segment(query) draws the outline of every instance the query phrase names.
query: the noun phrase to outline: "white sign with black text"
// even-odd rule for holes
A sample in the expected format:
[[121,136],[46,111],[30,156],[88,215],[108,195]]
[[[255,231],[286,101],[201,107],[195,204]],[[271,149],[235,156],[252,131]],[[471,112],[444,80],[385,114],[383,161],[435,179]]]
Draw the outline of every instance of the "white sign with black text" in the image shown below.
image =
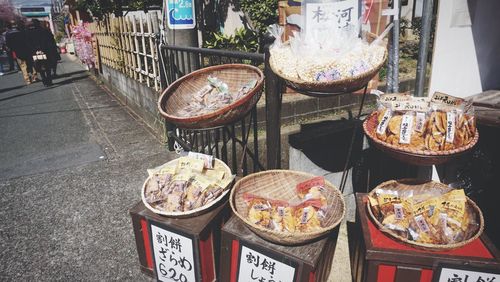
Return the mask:
[[293,282],[295,275],[295,268],[291,266],[273,259],[243,245],[241,251],[241,256],[239,264],[239,269],[238,282],[258,281],[273,282]]
[[438,282],[487,282],[500,281],[500,274],[491,273],[467,270],[449,268],[443,267],[440,274]]
[[346,27],[349,25],[356,25],[359,18],[358,8],[359,10],[359,0],[344,0],[346,1],[310,3],[305,2],[305,24],[306,34],[310,34],[314,31],[321,31],[322,29],[341,28]]
[[160,281],[166,281],[187,282],[196,281],[195,272],[195,267],[193,251],[193,243],[192,239],[174,233],[161,228],[151,223],[151,235],[157,278]]

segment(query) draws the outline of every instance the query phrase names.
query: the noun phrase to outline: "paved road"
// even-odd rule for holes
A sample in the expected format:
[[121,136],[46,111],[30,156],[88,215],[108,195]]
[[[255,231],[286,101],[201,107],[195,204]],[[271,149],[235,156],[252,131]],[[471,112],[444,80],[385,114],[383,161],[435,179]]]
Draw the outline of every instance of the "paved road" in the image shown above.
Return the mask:
[[56,280],[99,281],[116,280],[141,281],[150,279],[140,273],[128,209],[140,199],[139,193],[141,184],[147,175],[146,169],[167,161],[172,157],[143,124],[132,115],[111,95],[102,90],[74,58],[65,56],[59,67],[60,77],[54,81],[54,86],[46,89],[40,82],[25,87],[20,73],[0,76],[0,222],[0,281],[52,281]]

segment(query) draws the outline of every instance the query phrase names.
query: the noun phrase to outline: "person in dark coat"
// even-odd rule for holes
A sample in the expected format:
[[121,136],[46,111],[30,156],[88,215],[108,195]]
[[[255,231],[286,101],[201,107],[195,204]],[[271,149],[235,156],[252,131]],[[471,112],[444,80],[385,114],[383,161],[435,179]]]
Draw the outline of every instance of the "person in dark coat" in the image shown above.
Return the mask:
[[23,76],[27,84],[33,83],[33,79],[36,74],[33,70],[33,63],[31,53],[31,49],[29,48],[30,42],[27,37],[27,34],[22,25],[21,25],[19,29],[15,22],[11,22],[5,36],[7,46],[10,50],[14,52],[19,66],[23,74]]
[[35,60],[35,67],[36,69],[41,75],[44,86],[48,86],[52,85],[52,74],[51,72],[53,65],[57,63],[58,54],[56,45],[55,40],[51,32],[43,28],[39,20],[33,19],[27,31],[27,36],[31,43],[31,53],[33,56],[41,52],[46,55],[46,60]]

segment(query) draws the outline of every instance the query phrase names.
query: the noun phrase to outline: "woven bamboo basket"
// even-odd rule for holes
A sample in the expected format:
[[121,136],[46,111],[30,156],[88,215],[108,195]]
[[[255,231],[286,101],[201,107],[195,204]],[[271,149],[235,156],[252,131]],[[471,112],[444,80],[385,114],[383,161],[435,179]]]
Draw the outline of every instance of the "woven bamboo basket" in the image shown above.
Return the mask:
[[[262,71],[256,67],[250,65],[240,64],[225,64],[204,68],[193,72],[180,78],[170,85],[161,95],[158,102],[158,108],[161,115],[169,122],[175,124],[180,128],[193,129],[197,129],[212,128],[230,124],[242,118],[250,111],[260,98],[262,91],[264,77]],[[227,84],[230,92],[234,93],[241,87],[253,79],[257,80],[256,86],[240,99],[228,105],[213,112],[197,116],[185,117],[179,116],[178,112],[190,103],[194,94],[207,84],[207,76],[215,76]]]
[[[143,185],[141,191],[141,198],[144,204],[148,209],[157,214],[169,217],[181,218],[185,218],[192,217],[205,213],[216,207],[220,202],[224,202],[228,195],[230,190],[230,186],[232,185],[234,181],[228,184],[224,189],[223,193],[218,197],[212,201],[203,206],[189,211],[181,212],[167,212],[157,209],[153,207],[146,201],[145,196],[145,189],[152,177],[151,176],[146,179]],[[214,168],[221,169],[225,170],[225,177],[231,176],[231,171],[229,167],[222,161],[214,157]],[[174,159],[166,164],[166,166],[176,166],[178,159]]]
[[377,112],[374,112],[364,121],[363,126],[364,132],[372,142],[372,144],[380,150],[386,153],[392,157],[403,162],[416,165],[437,165],[445,163],[467,153],[477,144],[479,137],[479,132],[476,130],[474,137],[469,144],[452,150],[439,151],[423,150],[419,150],[395,145],[384,142],[376,137],[377,119]]
[[230,204],[234,214],[238,217],[255,233],[266,240],[283,245],[297,245],[306,243],[329,234],[334,228],[338,226],[345,214],[345,204],[341,192],[329,182],[325,180],[326,188],[326,196],[328,205],[328,209],[323,223],[324,227],[317,231],[306,233],[295,233],[281,232],[270,230],[252,223],[247,218],[248,208],[243,196],[246,192],[272,199],[276,199],[288,201],[299,199],[295,191],[296,184],[315,177],[315,176],[307,173],[287,170],[269,170],[263,172],[255,173],[247,176],[239,180],[234,186],[231,192],[230,199]]
[[[274,73],[284,79],[288,86],[304,94],[308,95],[307,92],[315,92],[310,95],[315,97],[328,96],[341,93],[350,93],[356,91],[365,87],[372,78],[376,75],[387,59],[387,49],[386,51],[383,60],[376,66],[369,71],[352,77],[333,81],[325,81],[321,82],[317,81],[307,81],[297,78],[289,77],[280,72],[278,67],[274,65],[274,61],[270,59],[270,66]],[[367,33],[367,38],[368,42],[372,42],[378,36],[372,33]]]
[[[457,243],[443,245],[437,244],[431,244],[415,242],[399,235],[384,227],[378,220],[373,213],[370,203],[367,201],[367,208],[369,216],[379,229],[386,234],[400,242],[409,246],[421,249],[433,251],[444,251],[456,249],[464,246],[477,239],[483,233],[484,227],[484,219],[480,208],[468,196],[467,198],[466,209],[472,210],[475,215],[477,220],[479,223],[479,228],[472,236],[461,242]],[[424,182],[413,179],[403,179],[399,180],[392,180],[384,182],[371,191],[369,195],[375,198],[375,190],[379,188],[403,191],[413,190],[413,193],[422,193],[429,189],[436,189],[442,191],[443,194],[453,189],[453,188],[441,183],[433,181]]]

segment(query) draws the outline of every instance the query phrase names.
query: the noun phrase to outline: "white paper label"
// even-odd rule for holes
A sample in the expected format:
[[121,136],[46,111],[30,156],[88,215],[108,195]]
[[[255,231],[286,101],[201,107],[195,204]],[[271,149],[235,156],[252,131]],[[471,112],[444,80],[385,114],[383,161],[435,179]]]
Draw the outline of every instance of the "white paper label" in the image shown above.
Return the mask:
[[389,121],[390,120],[392,116],[392,112],[390,110],[386,110],[382,118],[380,123],[378,124],[377,129],[377,133],[380,134],[384,134],[388,125]]
[[210,155],[194,152],[190,152],[188,153],[188,157],[189,157],[202,160],[204,161],[204,168],[211,169],[213,168],[214,159],[212,155]]
[[400,133],[400,138],[399,143],[404,144],[409,144],[411,140],[412,129],[413,125],[413,115],[409,114],[406,114],[402,116],[401,126]]
[[452,281],[471,282],[493,282],[500,281],[500,274],[485,272],[467,270],[448,268],[443,267],[440,274],[438,282],[448,282]]
[[153,250],[155,261],[156,272],[158,281],[172,281],[187,282],[196,281],[195,274],[195,267],[193,251],[193,243],[191,239],[163,229],[151,223],[151,239],[153,243]]
[[446,142],[451,143],[453,143],[454,139],[455,131],[455,113],[451,112],[447,112],[446,135]]
[[395,218],[398,220],[400,220],[404,218],[403,205],[401,204],[393,204],[394,208]]
[[293,282],[294,280],[296,268],[273,259],[249,248],[245,246],[242,246],[239,268],[238,282],[261,281],[271,282],[269,281]]
[[423,132],[425,124],[426,118],[426,117],[425,113],[421,112],[417,112],[416,115],[416,123],[415,121],[416,126],[415,131],[419,132]]
[[430,230],[430,229],[425,219],[422,215],[419,215],[415,217],[415,220],[419,228],[422,232],[429,232]]
[[284,207],[279,207],[277,208],[278,214],[281,218],[282,217],[285,215],[285,211]]
[[359,0],[347,0],[343,1],[339,1],[326,3],[305,3],[305,26],[306,36],[309,37],[314,33],[321,34],[321,31],[330,30],[333,28],[343,28],[349,25],[356,25],[359,18],[358,14]]

